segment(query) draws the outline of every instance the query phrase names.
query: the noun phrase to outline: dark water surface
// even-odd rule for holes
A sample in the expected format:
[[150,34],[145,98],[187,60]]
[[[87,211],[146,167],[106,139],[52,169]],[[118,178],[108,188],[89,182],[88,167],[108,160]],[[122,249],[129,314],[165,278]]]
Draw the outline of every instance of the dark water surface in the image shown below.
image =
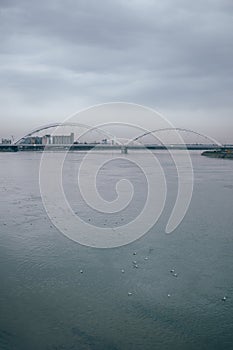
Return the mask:
[[[153,229],[139,240],[129,245],[113,249],[97,249],[85,247],[71,241],[61,234],[51,223],[45,212],[40,195],[38,180],[38,172],[41,153],[18,153],[0,154],[0,322],[0,350],[84,350],[121,350],[182,349],[222,350],[233,349],[233,170],[233,162],[229,160],[213,159],[205,158],[194,152],[192,158],[195,174],[194,192],[189,210],[183,221],[173,234],[165,235],[164,230],[177,192],[177,180],[175,170],[167,154],[162,152],[159,157],[167,177],[169,194],[165,209],[160,219]],[[83,154],[74,153],[68,156],[65,168],[68,180],[64,185],[73,206],[85,216],[98,221],[99,226],[104,220],[85,209],[77,197],[72,197],[74,171]],[[132,165],[125,166],[123,161],[117,164],[113,164],[114,175],[122,175],[122,169],[128,173],[132,181],[141,183],[140,175]],[[98,178],[100,191],[108,199],[113,176],[113,172],[103,171]],[[140,187],[136,195],[136,214],[145,199],[144,189],[140,194]],[[118,217],[105,217],[106,225],[113,226]],[[170,271],[173,267],[179,276],[174,277]],[[133,267],[132,260],[137,260],[138,269]],[[222,301],[223,296],[227,297],[226,301]],[[127,216],[131,216],[129,207]],[[131,157],[141,157],[135,154]]]

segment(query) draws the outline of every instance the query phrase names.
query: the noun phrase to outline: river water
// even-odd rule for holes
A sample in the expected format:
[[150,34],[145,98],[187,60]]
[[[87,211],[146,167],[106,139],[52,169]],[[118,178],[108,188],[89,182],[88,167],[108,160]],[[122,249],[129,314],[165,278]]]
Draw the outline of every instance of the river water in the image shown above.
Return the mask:
[[[148,233],[133,243],[114,249],[97,249],[83,246],[70,240],[60,233],[50,221],[43,206],[40,193],[38,176],[41,152],[20,152],[16,153],[0,153],[0,325],[0,350],[7,350],[129,350],[180,349],[225,350],[233,348],[233,211],[233,164],[231,160],[203,158],[198,151],[191,154],[194,170],[194,191],[189,210],[179,227],[169,236],[164,231],[177,191],[177,179],[174,167],[166,152],[158,152],[158,157],[166,174],[168,186],[168,198],[165,209],[157,223]],[[83,154],[74,152],[68,156],[65,168],[67,178],[64,187],[74,208],[84,218],[94,220],[100,226],[104,223],[110,226],[121,218],[112,216],[101,218],[98,213],[92,214],[74,191],[72,179]],[[98,182],[104,198],[111,199],[113,186],[117,177],[127,174],[136,183],[144,183],[132,163],[124,163],[131,157],[141,157],[141,154],[129,155],[114,164],[98,176]],[[125,220],[141,210],[140,206],[145,200],[144,185],[138,187],[134,206],[129,207]],[[170,273],[171,268],[175,270],[177,277]],[[133,260],[137,261],[138,269],[133,266]]]

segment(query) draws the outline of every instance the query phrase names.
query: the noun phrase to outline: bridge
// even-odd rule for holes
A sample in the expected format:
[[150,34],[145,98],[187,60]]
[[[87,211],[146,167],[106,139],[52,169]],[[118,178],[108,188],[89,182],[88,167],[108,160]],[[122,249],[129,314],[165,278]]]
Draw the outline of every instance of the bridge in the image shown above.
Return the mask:
[[[103,127],[95,127],[84,124],[66,122],[68,123],[55,123],[41,126],[31,131],[22,137],[21,137],[13,144],[9,145],[0,145],[0,151],[32,151],[55,150],[86,151],[93,149],[98,150],[121,150],[122,153],[127,153],[129,149],[134,150],[146,149],[157,150],[169,149],[180,150],[184,149],[193,150],[202,150],[221,149],[225,146],[213,138],[193,130],[181,128],[172,128],[156,129],[144,132],[130,139],[123,142],[115,137],[112,133],[103,129]],[[78,128],[86,130],[82,135],[85,135],[93,131],[100,135],[107,143],[79,142],[79,135],[76,139],[76,141],[69,144],[42,144],[35,142],[31,144],[25,141],[32,139],[37,135],[43,133],[43,136],[49,130],[61,127],[69,127],[72,129]],[[178,143],[165,143],[165,136],[170,133],[175,133],[181,141]],[[191,135],[197,138],[196,142],[184,142],[181,134]],[[142,140],[151,135],[152,134],[157,143],[148,143]],[[41,142],[42,137],[38,138]],[[200,138],[203,140],[200,142]]]

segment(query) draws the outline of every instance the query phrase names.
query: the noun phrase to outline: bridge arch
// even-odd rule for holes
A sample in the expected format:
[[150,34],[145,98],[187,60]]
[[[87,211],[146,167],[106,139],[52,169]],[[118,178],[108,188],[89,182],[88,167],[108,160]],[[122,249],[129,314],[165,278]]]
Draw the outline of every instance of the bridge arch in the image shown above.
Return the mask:
[[18,145],[19,145],[22,140],[33,135],[33,134],[52,128],[56,128],[60,126],[76,126],[81,127],[88,130],[88,131],[92,131],[95,130],[103,135],[111,138],[112,139],[115,137],[110,133],[104,130],[99,127],[95,126],[90,126],[86,124],[70,122],[66,122],[64,123],[54,123],[41,126],[35,129],[34,129],[22,137],[21,137],[13,144]]
[[134,138],[132,141],[137,141],[145,136],[155,133],[169,131],[179,131],[189,133],[191,133],[202,137],[210,142],[210,141],[214,144],[215,144],[220,147],[223,147],[223,145],[219,142],[213,138],[204,134],[194,131],[190,129],[180,128],[175,128],[169,127],[171,128],[166,128],[151,130],[153,131],[148,131]]

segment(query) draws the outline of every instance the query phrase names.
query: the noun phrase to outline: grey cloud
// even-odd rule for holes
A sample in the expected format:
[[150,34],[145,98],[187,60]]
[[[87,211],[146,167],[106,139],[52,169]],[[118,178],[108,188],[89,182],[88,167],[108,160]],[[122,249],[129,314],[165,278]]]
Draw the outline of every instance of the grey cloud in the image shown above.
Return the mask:
[[[209,118],[213,118],[212,108],[223,110],[228,119],[233,106],[231,94],[233,86],[232,80],[233,32],[233,5],[231,0],[208,0],[204,1],[168,0],[157,2],[151,0],[73,1],[24,1],[0,1],[0,29],[1,47],[0,64],[1,90],[18,97],[18,111],[24,109],[26,104],[38,106],[42,103],[48,106],[48,112],[55,116],[58,110],[52,108],[54,101],[58,100],[62,110],[69,109],[65,101],[82,101],[86,104],[116,100],[132,101],[146,104],[166,110],[170,109],[182,114],[184,110],[204,109]],[[4,113],[8,114],[7,106],[2,103]],[[17,118],[17,110],[14,116],[11,110],[11,119]],[[189,119],[188,114],[185,121],[188,127]]]

